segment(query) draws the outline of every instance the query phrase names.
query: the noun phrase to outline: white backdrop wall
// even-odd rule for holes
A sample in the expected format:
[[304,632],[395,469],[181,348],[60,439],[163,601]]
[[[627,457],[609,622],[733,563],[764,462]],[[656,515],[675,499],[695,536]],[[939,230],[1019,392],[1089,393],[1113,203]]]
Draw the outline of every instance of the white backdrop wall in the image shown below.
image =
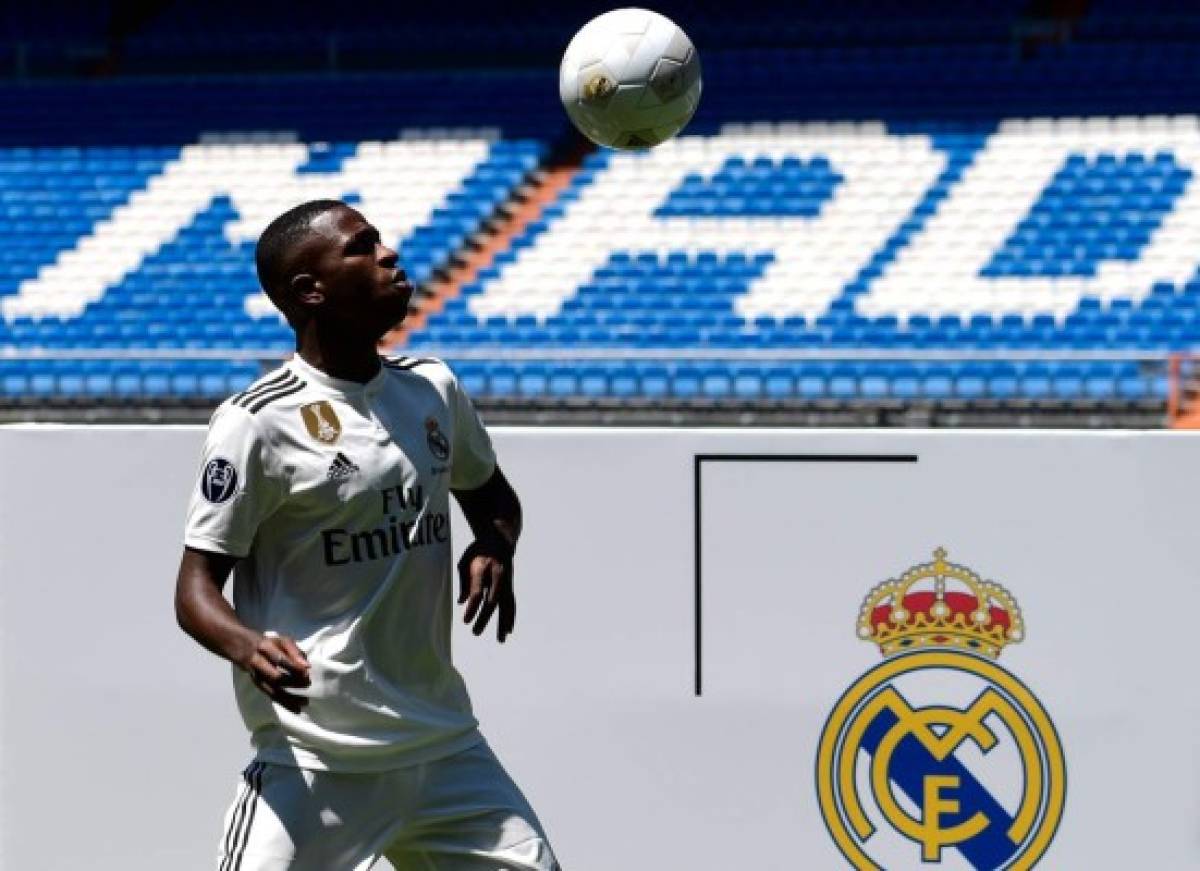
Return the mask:
[[[1041,866],[1095,871],[1200,869],[1200,691],[1195,675],[1200,554],[1196,523],[1200,437],[1167,433],[702,431],[501,429],[495,435],[502,462],[526,505],[526,530],[516,566],[520,607],[516,636],[502,647],[460,631],[456,650],[487,735],[538,808],[568,871],[847,868],[820,816],[813,773],[820,732],[839,697],[881,657],[855,636],[855,620],[866,591],[946,546],[952,559],[1004,584],[1022,608],[1029,638],[1004,650],[999,663],[1028,685],[1053,718],[1067,759],[1068,787],[1062,822]],[[14,871],[210,869],[220,820],[248,754],[226,669],[176,629],[171,602],[183,514],[203,435],[201,428],[76,428],[0,427],[0,866]],[[696,691],[695,557],[702,566],[702,696]],[[917,846],[901,844],[890,870],[923,867]],[[949,848],[940,867],[974,868]],[[915,461],[864,461],[864,455],[910,455]],[[784,463],[761,455],[802,455]]]

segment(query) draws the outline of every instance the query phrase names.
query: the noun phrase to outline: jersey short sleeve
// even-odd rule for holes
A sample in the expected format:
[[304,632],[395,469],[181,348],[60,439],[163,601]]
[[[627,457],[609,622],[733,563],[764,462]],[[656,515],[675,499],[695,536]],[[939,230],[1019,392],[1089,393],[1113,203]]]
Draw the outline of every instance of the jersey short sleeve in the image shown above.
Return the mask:
[[281,503],[284,491],[282,480],[272,466],[270,448],[251,414],[235,406],[226,405],[219,408],[212,418],[203,452],[198,479],[193,487],[185,528],[185,546],[244,558],[249,552],[259,526]]
[[452,489],[469,490],[480,487],[491,477],[496,467],[496,458],[490,437],[471,401],[460,383],[454,379],[449,392],[451,408],[454,418],[454,439],[450,485]]

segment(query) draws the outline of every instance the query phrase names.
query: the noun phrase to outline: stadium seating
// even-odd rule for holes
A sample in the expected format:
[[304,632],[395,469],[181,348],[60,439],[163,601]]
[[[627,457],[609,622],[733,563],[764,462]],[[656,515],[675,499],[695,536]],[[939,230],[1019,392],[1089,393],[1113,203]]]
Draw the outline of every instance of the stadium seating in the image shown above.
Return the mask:
[[[0,255],[0,344],[30,357],[17,363],[0,362],[5,397],[35,399],[57,396],[84,400],[176,397],[210,401],[243,387],[261,371],[258,365],[223,361],[221,357],[276,359],[291,345],[291,331],[264,303],[253,271],[253,241],[261,227],[231,239],[231,228],[241,217],[229,195],[212,190],[234,188],[242,203],[260,203],[265,219],[300,198],[325,195],[356,197],[338,187],[344,179],[403,163],[406,174],[382,181],[393,226],[413,224],[400,250],[415,281],[423,281],[458,250],[481,222],[537,162],[543,146],[534,141],[488,142],[475,141],[246,146],[244,187],[238,185],[228,146],[182,150],[168,147],[0,148],[0,224],[7,238],[22,240]],[[262,186],[254,175],[273,155],[283,161],[296,188]],[[98,376],[89,382],[74,369],[68,357],[107,352],[113,359],[89,359],[82,369]],[[169,360],[172,353],[212,354],[213,360]],[[122,377],[142,377],[142,391]],[[166,223],[173,217],[182,225],[177,230]],[[397,190],[391,180],[411,183]]]
[[[909,193],[893,189],[895,225],[880,229],[881,195],[857,197],[839,165],[857,161],[855,172],[901,174],[891,147],[913,150],[911,131],[897,137],[874,126],[823,129],[762,125],[681,141],[650,157],[594,153],[555,202],[410,340],[412,349],[492,364],[467,366],[467,382],[484,397],[532,400],[568,397],[691,401],[1152,400],[1165,396],[1165,381],[1134,360],[1200,343],[1200,280],[1184,236],[1181,256],[1192,270],[1184,279],[1106,290],[1100,282],[1108,265],[1139,265],[1169,218],[1177,221],[1193,174],[1185,154],[1167,147],[1196,133],[1196,119],[1133,119],[1124,135],[1164,144],[1158,150],[1071,152],[1057,164],[1011,232],[994,238],[984,260],[964,241],[979,227],[954,228],[961,251],[941,251],[941,261],[978,260],[979,298],[951,302],[924,285],[932,267],[905,260],[953,209],[946,198],[967,189],[963,172],[1002,145],[1000,134],[968,129],[924,139],[942,167]],[[238,163],[228,149],[247,148],[250,167],[278,156],[287,183],[270,191],[280,202],[325,190],[371,201],[381,194],[369,184],[343,192],[368,170],[416,160],[428,187],[384,190],[426,217],[409,222],[400,247],[408,270],[421,282],[455,255],[537,164],[544,147],[534,140],[351,144],[11,149],[0,152],[0,225],[27,242],[8,251],[0,268],[0,345],[66,356],[75,352],[143,352],[144,359],[97,360],[73,369],[65,360],[32,358],[2,366],[5,397],[146,398],[168,395],[209,401],[244,385],[257,371],[250,362],[222,362],[221,354],[268,359],[287,351],[291,335],[258,294],[251,263],[255,235],[236,203],[261,222],[274,213],[274,201],[225,177],[213,188],[211,174]],[[1097,296],[1078,290],[1074,307],[1052,311],[1044,294],[1013,304],[1029,281],[1097,281]],[[836,249],[822,257],[782,242],[818,228],[835,206],[847,214]],[[811,360],[806,356],[876,350],[900,354],[941,350],[946,360]],[[656,162],[684,168],[656,200],[644,203],[626,192],[664,184]],[[145,220],[151,193],[178,212],[179,230]],[[1081,351],[1130,358],[1050,363],[1023,358]],[[141,232],[114,234],[110,247],[86,246],[118,223]],[[171,362],[157,355],[200,350],[215,359]],[[1006,183],[1018,198],[1023,168],[1009,163]],[[624,247],[621,226],[643,234],[644,247]],[[571,364],[535,359],[539,351],[581,359]],[[988,207],[1004,211],[1004,192],[996,189]],[[1037,173],[1040,151],[1019,149]],[[672,242],[670,227],[680,228],[692,243]],[[952,359],[994,353],[998,359]]]
[[[1020,127],[990,138],[967,130],[935,138],[944,163],[933,184],[906,203],[892,231],[870,242],[882,212],[879,195],[851,200],[836,166],[848,149],[815,129],[765,125],[712,138],[686,140],[650,157],[593,155],[556,203],[413,338],[414,349],[478,354],[480,342],[492,343],[499,358],[505,348],[608,349],[610,359],[588,365],[588,396],[616,398],[657,394],[696,401],[777,398],[849,400],[1155,400],[1165,396],[1166,380],[1132,360],[1200,343],[1200,274],[1186,234],[1165,252],[1166,237],[1193,221],[1176,210],[1193,174],[1168,148],[1174,137],[1196,137],[1195,120],[1132,119],[1120,136],[1161,143],[1159,150],[1076,152],[1055,139],[1106,140],[1108,123],[1058,125],[1046,134]],[[1009,233],[982,235],[983,249],[967,242],[985,231],[986,220],[943,229],[928,223],[955,189],[971,193],[962,176],[982,152],[1007,145],[1017,148],[999,187],[988,188],[985,208],[1023,215]],[[917,238],[944,231],[950,241],[933,254],[943,262],[960,262],[961,290],[927,287],[937,268],[905,261]],[[858,210],[840,229],[833,256],[801,247],[789,253],[780,239],[799,239],[833,202],[843,211]],[[1161,258],[1186,265],[1182,280],[1112,285],[1106,268]],[[870,351],[997,357],[976,360],[812,362],[805,354]],[[876,133],[859,126],[838,134],[872,144],[860,161],[884,174],[901,172]],[[642,369],[637,355],[700,349],[726,361],[674,362]],[[475,386],[491,396],[532,395],[507,368],[493,380],[483,373]],[[1127,356],[1126,361],[1021,361],[1057,353]],[[678,180],[654,201],[629,195],[658,185],[673,167]],[[1046,175],[1044,151],[1060,162],[1034,190],[1013,180]],[[845,281],[837,273],[852,256],[867,261]],[[692,164],[712,166],[708,173],[679,170]],[[807,286],[819,303],[805,312]],[[855,236],[868,236],[868,248],[855,250]],[[1144,256],[1153,234],[1159,232],[1153,256]],[[772,286],[765,276],[783,271],[787,275]],[[1078,302],[1064,309],[1057,298],[1073,296]],[[1159,234],[1168,214],[1177,222]],[[829,156],[803,153],[824,146]],[[638,223],[640,209],[653,217]]]
[[[472,393],[501,404],[713,405],[959,403],[1018,405],[1160,403],[1165,395],[1164,357],[1200,344],[1200,257],[1192,250],[1200,209],[1194,190],[1200,125],[1192,114],[1200,77],[1183,29],[1122,40],[1127,7],[1098,1],[1072,41],[1019,59],[1008,36],[1023,2],[930,5],[927,15],[890,15],[849,2],[824,15],[758,15],[726,50],[705,52],[706,96],[688,138],[646,156],[591,153],[558,196],[484,268],[436,306],[406,348],[451,358]],[[251,260],[254,238],[273,214],[308,196],[340,196],[363,204],[419,282],[428,283],[488,238],[550,153],[561,159],[564,121],[548,69],[463,70],[375,75],[0,83],[0,226],[15,243],[0,253],[0,389],[6,403],[182,402],[207,404],[253,379],[260,363],[288,353],[291,336],[256,287]],[[182,24],[180,4],[129,42],[131,65],[166,57],[171,40],[189,41],[198,58],[218,48],[233,57],[258,38],[266,50],[292,50],[269,40],[272,4],[262,4],[236,33]],[[551,15],[529,32],[541,52],[568,25]],[[428,47],[446,22],[430,15]],[[369,36],[346,26],[344,47]],[[512,33],[492,28],[497,51]]]

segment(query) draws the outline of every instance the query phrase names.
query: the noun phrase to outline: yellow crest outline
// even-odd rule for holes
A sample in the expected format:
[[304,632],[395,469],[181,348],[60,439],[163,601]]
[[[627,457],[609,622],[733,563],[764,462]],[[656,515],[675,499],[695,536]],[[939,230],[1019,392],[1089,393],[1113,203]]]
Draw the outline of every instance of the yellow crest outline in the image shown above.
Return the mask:
[[[866,726],[863,715],[875,707],[893,706],[906,733],[912,732],[930,752],[942,759],[952,751],[960,734],[986,744],[990,733],[954,726],[940,738],[929,723],[946,719],[964,719],[978,727],[986,713],[997,713],[1015,735],[1026,772],[1022,805],[1009,831],[1010,838],[1022,847],[1006,867],[1011,871],[1028,871],[1044,854],[1056,834],[1064,809],[1066,793],[1066,763],[1058,733],[1040,702],[1020,680],[991,660],[972,654],[950,650],[920,650],[887,659],[860,677],[841,697],[822,730],[817,757],[816,774],[820,811],[834,842],[857,871],[885,871],[860,846],[875,830],[858,801],[855,768],[857,754]],[[964,713],[946,708],[912,709],[890,685],[891,680],[914,671],[939,668],[964,671],[981,679],[1000,692],[989,689]],[[872,791],[879,802],[886,790],[886,753],[883,760],[872,765]],[[911,840],[914,833],[897,829]]]

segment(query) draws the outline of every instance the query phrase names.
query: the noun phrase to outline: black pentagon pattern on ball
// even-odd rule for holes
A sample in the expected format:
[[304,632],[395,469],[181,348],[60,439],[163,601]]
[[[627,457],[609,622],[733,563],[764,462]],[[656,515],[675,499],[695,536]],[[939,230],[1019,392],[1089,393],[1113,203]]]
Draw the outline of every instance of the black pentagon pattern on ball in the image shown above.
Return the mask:
[[651,128],[627,132],[618,141],[614,143],[614,147],[629,149],[637,149],[653,147],[661,141],[661,137]]
[[683,64],[673,59],[664,57],[659,59],[649,78],[649,90],[663,103],[667,103],[681,94],[686,89],[686,78]]
[[640,104],[645,105],[652,101],[651,94],[662,104],[668,103],[693,87],[700,75],[699,63],[695,61],[694,50],[684,33],[677,29],[649,77],[649,89],[642,99]]

